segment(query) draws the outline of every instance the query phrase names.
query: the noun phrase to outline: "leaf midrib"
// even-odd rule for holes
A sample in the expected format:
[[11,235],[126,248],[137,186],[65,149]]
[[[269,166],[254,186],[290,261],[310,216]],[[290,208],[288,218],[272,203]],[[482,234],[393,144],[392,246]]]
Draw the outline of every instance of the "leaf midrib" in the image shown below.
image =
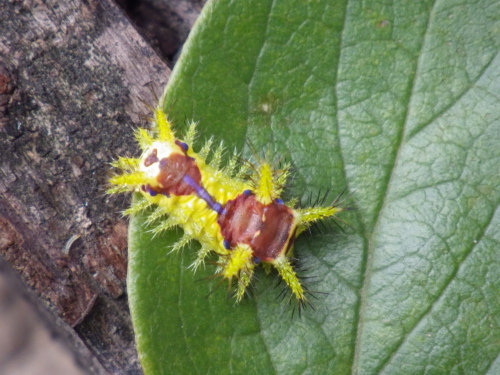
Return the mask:
[[[389,187],[393,178],[393,173],[403,146],[408,123],[411,104],[413,98],[420,65],[427,39],[431,21],[437,1],[435,1],[431,10],[425,26],[425,30],[415,66],[408,94],[408,101],[405,109],[403,126],[397,128],[398,131],[396,135],[397,145],[390,164],[389,170],[386,181],[382,186],[383,195],[379,201],[380,203],[375,212],[375,220],[371,236],[371,240],[367,242],[367,232],[362,220],[360,224],[363,233],[364,251],[366,261],[363,262],[364,269],[359,308],[357,315],[358,320],[354,352],[354,358],[352,364],[352,374],[357,374],[360,365],[363,329],[363,318],[365,314],[372,271],[374,246],[373,240],[379,228],[382,215],[388,200]],[[407,336],[408,335],[404,335],[392,352],[380,364],[378,369],[374,369],[377,373],[381,373],[399,349]],[[415,322],[416,327],[420,319]],[[340,54],[344,51],[342,48]]]

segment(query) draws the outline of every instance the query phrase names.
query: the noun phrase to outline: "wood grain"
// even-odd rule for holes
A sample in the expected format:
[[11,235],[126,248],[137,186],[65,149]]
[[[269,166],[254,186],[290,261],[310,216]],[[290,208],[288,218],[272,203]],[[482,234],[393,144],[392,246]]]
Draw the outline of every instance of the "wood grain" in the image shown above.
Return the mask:
[[153,92],[160,93],[167,81],[170,71],[111,0],[26,0],[0,2],[0,253],[3,259],[1,266],[13,268],[39,304],[49,308],[53,329],[67,337],[87,369],[91,374],[141,374],[126,297],[127,222],[119,214],[128,204],[128,197],[110,197],[105,194],[109,163],[119,155],[137,156],[138,150],[133,139],[132,129],[144,123],[143,116],[150,113],[141,100],[154,105]]

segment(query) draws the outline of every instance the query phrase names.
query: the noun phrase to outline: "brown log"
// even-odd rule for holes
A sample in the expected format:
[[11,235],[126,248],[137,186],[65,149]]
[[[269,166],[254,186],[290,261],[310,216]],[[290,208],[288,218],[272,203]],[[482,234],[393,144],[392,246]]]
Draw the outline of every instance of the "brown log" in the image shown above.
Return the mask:
[[36,301],[47,308],[52,328],[66,338],[90,374],[141,374],[126,296],[127,223],[120,213],[128,204],[129,197],[110,197],[105,194],[109,163],[119,155],[138,156],[138,149],[133,139],[133,129],[145,122],[141,115],[148,115],[149,111],[142,102],[155,103],[153,92],[160,93],[167,81],[170,71],[111,0],[21,0],[0,2],[0,256],[0,272],[7,267],[13,268]]

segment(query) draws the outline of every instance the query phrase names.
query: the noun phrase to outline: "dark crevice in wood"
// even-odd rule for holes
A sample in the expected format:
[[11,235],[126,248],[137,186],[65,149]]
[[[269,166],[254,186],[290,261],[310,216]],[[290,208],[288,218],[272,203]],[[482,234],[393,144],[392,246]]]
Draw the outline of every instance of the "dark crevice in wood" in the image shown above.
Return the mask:
[[171,69],[176,61],[183,44],[185,41],[206,0],[117,0],[117,4],[123,9],[141,34],[166,62]]

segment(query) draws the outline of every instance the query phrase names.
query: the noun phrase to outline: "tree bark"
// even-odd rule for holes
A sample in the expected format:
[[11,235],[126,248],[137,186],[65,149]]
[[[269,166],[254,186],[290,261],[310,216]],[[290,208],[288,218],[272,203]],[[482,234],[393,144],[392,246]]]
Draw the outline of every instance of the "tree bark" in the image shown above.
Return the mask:
[[109,163],[119,155],[137,156],[139,151],[133,138],[133,129],[144,124],[143,116],[150,114],[143,102],[155,105],[155,94],[160,94],[170,73],[166,65],[140,36],[111,0],[17,0],[0,2],[0,256],[0,270],[11,267],[40,304],[48,308],[50,321],[54,330],[68,339],[90,374],[141,374],[126,297],[127,223],[120,213],[128,204],[129,197],[106,196]]

